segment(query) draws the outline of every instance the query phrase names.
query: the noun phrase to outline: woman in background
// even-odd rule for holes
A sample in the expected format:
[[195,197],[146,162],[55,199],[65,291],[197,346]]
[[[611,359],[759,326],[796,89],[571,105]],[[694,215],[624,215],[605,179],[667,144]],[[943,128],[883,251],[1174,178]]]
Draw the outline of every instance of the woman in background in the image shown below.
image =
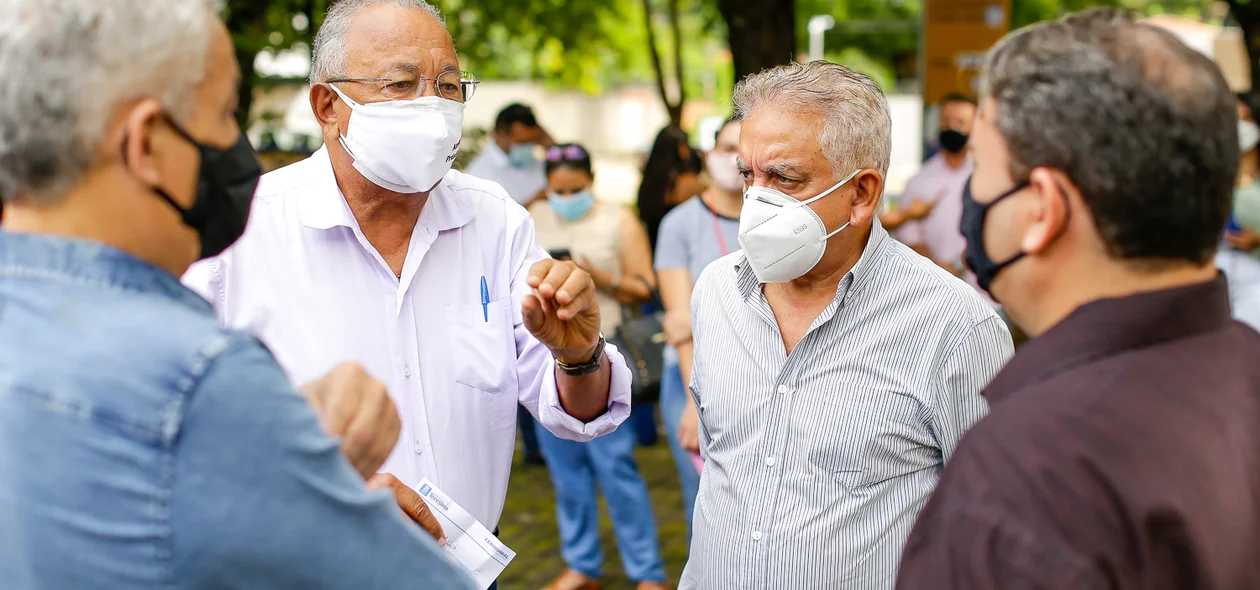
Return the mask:
[[699,176],[704,165],[698,153],[690,147],[686,133],[681,128],[671,125],[664,128],[656,138],[643,170],[643,176],[639,190],[637,204],[639,216],[646,228],[650,245],[654,249],[657,242],[658,229],[664,216],[675,206],[705,190]]
[[[678,127],[671,125],[664,128],[656,138],[644,166],[637,204],[639,216],[646,228],[651,250],[655,251],[658,238],[658,232],[662,219],[672,208],[703,191],[705,187],[700,178],[703,163],[698,152],[690,147],[686,133]],[[633,429],[640,445],[651,446],[658,442],[658,430],[655,418],[656,403],[641,403],[635,405],[627,422],[629,427]]]
[[699,483],[699,475],[692,455],[699,452],[697,410],[686,386],[690,378],[692,355],[690,306],[692,288],[703,269],[715,260],[738,249],[739,217],[743,202],[744,180],[735,164],[741,123],[728,120],[717,133],[715,147],[706,157],[707,171],[712,181],[704,192],[674,208],[662,221],[655,261],[662,299],[666,310],[665,331],[670,347],[666,349],[660,401],[661,412],[682,485],[684,507],[689,532]]
[[1256,149],[1260,141],[1260,128],[1256,122],[1253,102],[1248,95],[1240,95],[1238,105],[1238,136],[1241,156],[1231,218],[1223,238],[1224,244],[1217,254],[1215,263],[1228,277],[1231,303],[1234,318],[1260,331],[1260,152]]
[[[621,428],[586,443],[560,439],[538,424],[537,436],[555,488],[562,557],[568,567],[546,590],[593,590],[599,588],[603,559],[598,533],[599,514],[595,483],[603,492],[612,519],[625,572],[643,590],[657,590],[667,588],[654,517],[647,490],[633,456],[634,438],[630,429]],[[621,306],[638,304],[651,298],[654,282],[647,236],[638,219],[625,207],[597,201],[592,193],[593,171],[588,153],[581,145],[565,144],[548,149],[545,160],[547,183],[546,199],[532,204],[529,210],[535,221],[538,244],[558,257],[568,256],[595,281],[603,333],[613,335],[622,320]]]

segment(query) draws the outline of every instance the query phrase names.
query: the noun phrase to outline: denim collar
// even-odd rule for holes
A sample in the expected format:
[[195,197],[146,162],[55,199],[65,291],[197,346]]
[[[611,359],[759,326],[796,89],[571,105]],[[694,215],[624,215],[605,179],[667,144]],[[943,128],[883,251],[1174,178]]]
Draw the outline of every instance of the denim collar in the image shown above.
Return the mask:
[[164,270],[117,249],[95,242],[42,234],[23,234],[0,231],[0,282],[11,280],[35,280],[96,286],[116,290],[155,295],[167,298],[201,313],[213,316],[213,309],[210,304],[193,291],[183,286],[177,277]]

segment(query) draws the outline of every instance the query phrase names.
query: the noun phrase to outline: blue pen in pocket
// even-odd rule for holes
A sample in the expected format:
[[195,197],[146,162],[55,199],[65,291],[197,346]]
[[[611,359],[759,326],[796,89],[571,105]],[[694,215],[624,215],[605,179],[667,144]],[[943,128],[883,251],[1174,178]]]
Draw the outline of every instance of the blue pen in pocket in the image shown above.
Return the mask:
[[486,323],[488,323],[488,306],[490,299],[487,282],[485,276],[482,276],[480,286],[481,298],[481,302],[483,309],[483,318]]

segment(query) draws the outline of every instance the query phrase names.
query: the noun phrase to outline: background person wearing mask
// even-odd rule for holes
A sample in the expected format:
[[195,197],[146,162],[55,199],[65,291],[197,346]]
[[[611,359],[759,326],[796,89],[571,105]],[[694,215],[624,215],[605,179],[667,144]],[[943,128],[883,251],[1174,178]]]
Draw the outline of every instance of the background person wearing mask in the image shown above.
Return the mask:
[[[633,454],[635,440],[630,429],[618,429],[588,443],[560,439],[540,426],[536,431],[556,492],[557,520],[562,542],[561,553],[569,569],[547,586],[547,590],[589,590],[598,588],[604,562],[599,539],[599,512],[596,490],[597,482],[605,497],[615,530],[625,572],[643,590],[663,590],[665,577],[650,499]],[[545,160],[548,185],[546,200],[534,203],[529,210],[537,226],[539,244],[551,253],[565,251],[589,274],[596,285],[603,333],[612,335],[621,323],[623,305],[635,305],[650,299],[654,285],[647,236],[637,217],[625,207],[598,201],[592,193],[593,171],[589,153],[578,144],[561,144],[547,150]]]
[[1238,136],[1241,155],[1230,221],[1223,237],[1224,244],[1216,254],[1216,265],[1228,276],[1230,296],[1234,317],[1260,330],[1260,233],[1260,152],[1256,149],[1260,139],[1260,130],[1243,95],[1238,100]]
[[736,163],[741,123],[729,119],[717,133],[714,149],[706,157],[706,169],[712,181],[703,193],[674,208],[662,221],[655,261],[662,299],[667,313],[664,325],[669,345],[666,349],[660,401],[661,413],[679,474],[687,522],[690,530],[700,475],[691,454],[699,452],[698,413],[685,384],[690,382],[693,355],[690,306],[693,285],[708,264],[739,249],[738,236],[739,216],[743,203],[744,180]]
[[988,408],[980,390],[1011,354],[1011,340],[1004,324],[971,287],[890,237],[876,219],[891,153],[891,121],[888,103],[876,82],[841,65],[819,61],[771,68],[740,81],[733,96],[741,121],[738,159],[746,184],[738,237],[742,250],[710,263],[696,283],[692,306],[694,353],[691,384],[698,408],[705,465],[694,520],[693,543],[680,588],[684,590],[717,588],[875,590],[891,587],[906,534],[962,435]]
[[514,103],[502,109],[497,116],[491,139],[469,164],[465,172],[472,176],[495,182],[502,186],[515,201],[526,206],[540,195],[546,184],[543,166],[537,155],[539,147],[547,148],[554,144],[547,132],[539,125],[532,109],[525,105]]
[[[373,474],[398,436],[398,416],[383,387],[357,367],[343,366],[305,388],[318,417],[256,338],[220,326],[206,301],[180,284],[177,277],[195,260],[218,254],[244,231],[261,168],[235,117],[240,76],[228,32],[206,0],[2,0],[0,44],[0,194],[6,204],[0,244],[0,474],[0,588],[386,588],[406,579],[428,588],[472,588],[472,582],[445,557],[429,535],[402,517],[391,494],[367,491],[363,476]],[[342,444],[321,430],[321,419]]]
[[901,241],[957,276],[963,276],[965,269],[962,260],[965,242],[958,228],[962,213],[962,197],[963,188],[974,167],[968,154],[967,145],[976,109],[974,99],[956,94],[942,99],[939,109],[939,152],[925,162],[922,170],[909,180],[899,202],[901,208],[884,216],[895,219],[900,214],[906,216],[906,221],[897,228],[896,236]]
[[[663,128],[656,138],[645,163],[637,200],[638,213],[648,234],[650,251],[655,251],[660,223],[668,212],[679,204],[702,192],[705,188],[700,176],[704,165],[698,152],[689,145],[686,133],[681,128],[671,125]],[[630,421],[639,443],[646,447],[657,443],[658,433],[654,403],[635,404]]]
[[675,206],[701,193],[705,188],[700,178],[703,167],[703,163],[698,153],[690,147],[686,133],[681,129],[672,125],[663,128],[656,138],[645,164],[637,199],[638,214],[645,226],[651,247],[655,249],[660,224],[666,214]]
[[1257,124],[1250,103],[1250,97],[1242,94],[1237,101],[1239,143],[1241,150],[1241,158],[1234,199],[1233,217],[1224,237],[1227,244],[1236,251],[1250,254],[1260,257],[1260,153],[1256,149],[1260,139],[1260,128]]
[[461,139],[464,104],[475,88],[474,77],[460,70],[453,43],[438,10],[422,0],[343,0],[331,6],[314,42],[310,97],[326,146],[309,158],[264,176],[247,232],[232,248],[191,268],[184,280],[212,302],[224,323],[251,331],[266,343],[286,370],[300,381],[326,370],[334,360],[354,359],[388,386],[401,411],[402,433],[380,476],[403,495],[427,477],[489,529],[494,531],[503,509],[516,438],[516,406],[523,403],[550,431],[575,440],[588,440],[614,430],[629,413],[630,375],[620,354],[599,336],[600,314],[591,277],[572,263],[549,260],[536,243],[532,219],[498,185],[450,169]]
[[[531,107],[518,103],[506,105],[497,115],[491,141],[486,142],[481,151],[469,164],[465,172],[472,176],[499,183],[518,204],[527,205],[540,197],[546,185],[544,168],[536,153],[540,146],[549,147],[554,144],[548,133],[539,125]],[[524,448],[523,462],[527,465],[544,465],[534,431],[536,421],[523,405],[517,408],[517,422]]]
[[1034,336],[985,390],[993,412],[973,427],[956,451],[906,545],[898,588],[951,590],[1141,588],[1245,590],[1260,588],[1260,531],[1253,516],[1260,512],[1260,334],[1231,319],[1226,282],[1211,262],[1228,214],[1238,158],[1234,100],[1216,64],[1161,28],[1137,23],[1124,11],[1096,9],[1015,31],[990,50],[981,78],[982,104],[972,142],[976,168],[963,214],[969,264],[1017,323]]

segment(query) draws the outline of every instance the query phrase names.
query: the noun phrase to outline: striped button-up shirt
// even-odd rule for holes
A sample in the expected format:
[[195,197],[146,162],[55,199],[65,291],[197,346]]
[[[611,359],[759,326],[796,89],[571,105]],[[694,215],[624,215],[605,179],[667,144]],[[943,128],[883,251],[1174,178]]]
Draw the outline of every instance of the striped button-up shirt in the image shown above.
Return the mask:
[[695,287],[692,308],[695,354],[692,387],[699,409],[705,462],[695,516],[692,555],[683,575],[681,589],[834,589],[873,590],[892,588],[902,548],[916,516],[930,494],[947,459],[966,430],[988,411],[980,392],[1012,354],[1012,339],[1004,323],[973,289],[897,241],[875,222],[859,262],[839,283],[836,295],[791,353],[787,355],[774,313],[741,252],[710,264]]

